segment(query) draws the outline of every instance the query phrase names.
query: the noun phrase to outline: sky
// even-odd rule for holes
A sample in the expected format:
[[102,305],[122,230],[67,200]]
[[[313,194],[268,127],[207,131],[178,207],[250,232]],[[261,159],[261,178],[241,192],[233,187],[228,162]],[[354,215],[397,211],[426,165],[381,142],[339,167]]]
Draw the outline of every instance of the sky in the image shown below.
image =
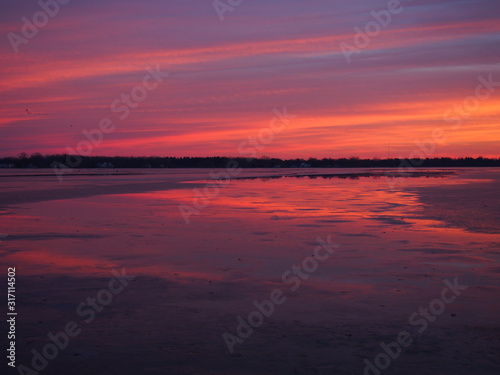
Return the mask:
[[496,0],[342,0],[161,0],[58,0],[22,1],[0,0],[0,156],[39,152],[43,154],[76,153],[83,155],[184,156],[247,156],[251,148],[255,157],[414,157],[469,156],[500,157],[500,2]]

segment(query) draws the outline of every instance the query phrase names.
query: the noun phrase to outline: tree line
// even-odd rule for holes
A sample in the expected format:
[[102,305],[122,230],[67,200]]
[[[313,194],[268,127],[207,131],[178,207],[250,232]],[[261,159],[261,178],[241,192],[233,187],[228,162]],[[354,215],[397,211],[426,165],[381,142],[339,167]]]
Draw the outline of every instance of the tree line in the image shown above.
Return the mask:
[[[390,158],[384,159],[374,158],[370,159],[357,157],[341,158],[333,158],[285,159],[266,157],[257,158],[227,157],[218,156],[214,157],[170,157],[148,156],[80,156],[77,168],[225,168],[231,160],[243,168],[302,168],[306,167],[317,168],[396,168],[406,165],[418,167],[500,167],[500,158],[466,157],[455,158],[447,157],[419,159],[410,159]],[[53,168],[57,166],[65,165],[68,155],[64,154],[43,155],[39,153],[35,153],[28,156],[25,152],[16,156],[6,157],[0,157],[0,168]]]

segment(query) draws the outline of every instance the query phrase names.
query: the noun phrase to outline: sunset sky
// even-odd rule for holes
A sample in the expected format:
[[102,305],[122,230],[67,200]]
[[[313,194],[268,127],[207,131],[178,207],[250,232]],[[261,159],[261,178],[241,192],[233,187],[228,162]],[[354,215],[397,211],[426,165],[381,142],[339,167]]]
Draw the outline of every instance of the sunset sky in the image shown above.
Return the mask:
[[[417,143],[440,133],[446,140],[433,143],[433,151],[425,156],[500,156],[500,2],[496,0],[405,0],[397,7],[397,0],[280,0],[268,1],[242,0],[239,5],[216,9],[212,0],[129,1],[60,0],[59,10],[45,21],[38,1],[0,0],[1,45],[0,122],[1,131],[0,156],[16,155],[21,152],[65,153],[87,138],[81,132],[98,129],[102,119],[112,119],[114,130],[103,135],[102,141],[91,149],[91,155],[238,156],[241,143],[269,127],[275,108],[296,116],[262,148],[257,156],[290,157],[407,157],[418,148]],[[126,116],[121,102],[112,110],[111,105],[132,92],[147,94]],[[148,81],[150,90],[142,89],[148,66],[168,73],[157,86],[154,79]],[[365,44],[355,44],[356,26],[363,31],[369,23],[372,35]],[[25,26],[28,37],[23,36],[23,16],[32,22],[35,14],[39,26],[36,35]],[[347,58],[341,47],[348,45],[359,49]],[[239,0],[221,0],[219,4],[237,4]],[[386,24],[375,23],[375,11]]]

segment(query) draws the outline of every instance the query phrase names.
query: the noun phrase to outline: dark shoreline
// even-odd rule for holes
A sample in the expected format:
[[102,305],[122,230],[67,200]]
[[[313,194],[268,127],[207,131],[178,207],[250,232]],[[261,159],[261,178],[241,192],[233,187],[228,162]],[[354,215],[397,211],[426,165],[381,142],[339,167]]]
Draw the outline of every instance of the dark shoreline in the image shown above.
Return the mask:
[[500,167],[500,158],[468,157],[453,158],[449,157],[419,158],[388,158],[384,159],[351,157],[335,158],[277,158],[265,157],[257,158],[216,156],[212,157],[171,157],[149,156],[85,156],[61,154],[53,155],[42,155],[36,152],[29,157],[25,152],[13,157],[0,157],[0,168],[52,168],[63,173],[65,169],[69,172],[75,169],[100,168],[107,168],[111,169],[118,168],[398,168],[402,169],[425,168],[490,167]]

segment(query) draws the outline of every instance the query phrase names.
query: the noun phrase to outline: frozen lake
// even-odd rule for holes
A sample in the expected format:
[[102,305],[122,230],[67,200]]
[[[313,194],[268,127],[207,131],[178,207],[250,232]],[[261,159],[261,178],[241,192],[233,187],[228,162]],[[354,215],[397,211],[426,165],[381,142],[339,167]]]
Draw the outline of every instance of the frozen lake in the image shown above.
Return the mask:
[[[82,170],[59,181],[51,170],[0,170],[0,260],[3,269],[16,266],[18,311],[17,362],[32,368],[32,348],[42,353],[50,332],[62,331],[68,321],[75,321],[82,330],[54,359],[47,360],[46,374],[66,374],[69,367],[73,374],[143,373],[154,374],[375,374],[377,370],[386,374],[499,374],[500,368],[497,357],[500,347],[500,265],[500,168],[423,170],[414,177],[389,177],[391,170],[294,169],[246,170],[219,181],[208,178],[224,170]],[[91,313],[77,306],[95,297],[123,267],[133,278],[107,305],[102,293],[93,321],[85,322]],[[282,292],[268,316],[262,311],[262,321],[244,338],[239,317],[247,324],[260,301],[272,301],[273,290]],[[412,342],[384,368],[381,343],[394,342],[401,331],[408,332]]]

